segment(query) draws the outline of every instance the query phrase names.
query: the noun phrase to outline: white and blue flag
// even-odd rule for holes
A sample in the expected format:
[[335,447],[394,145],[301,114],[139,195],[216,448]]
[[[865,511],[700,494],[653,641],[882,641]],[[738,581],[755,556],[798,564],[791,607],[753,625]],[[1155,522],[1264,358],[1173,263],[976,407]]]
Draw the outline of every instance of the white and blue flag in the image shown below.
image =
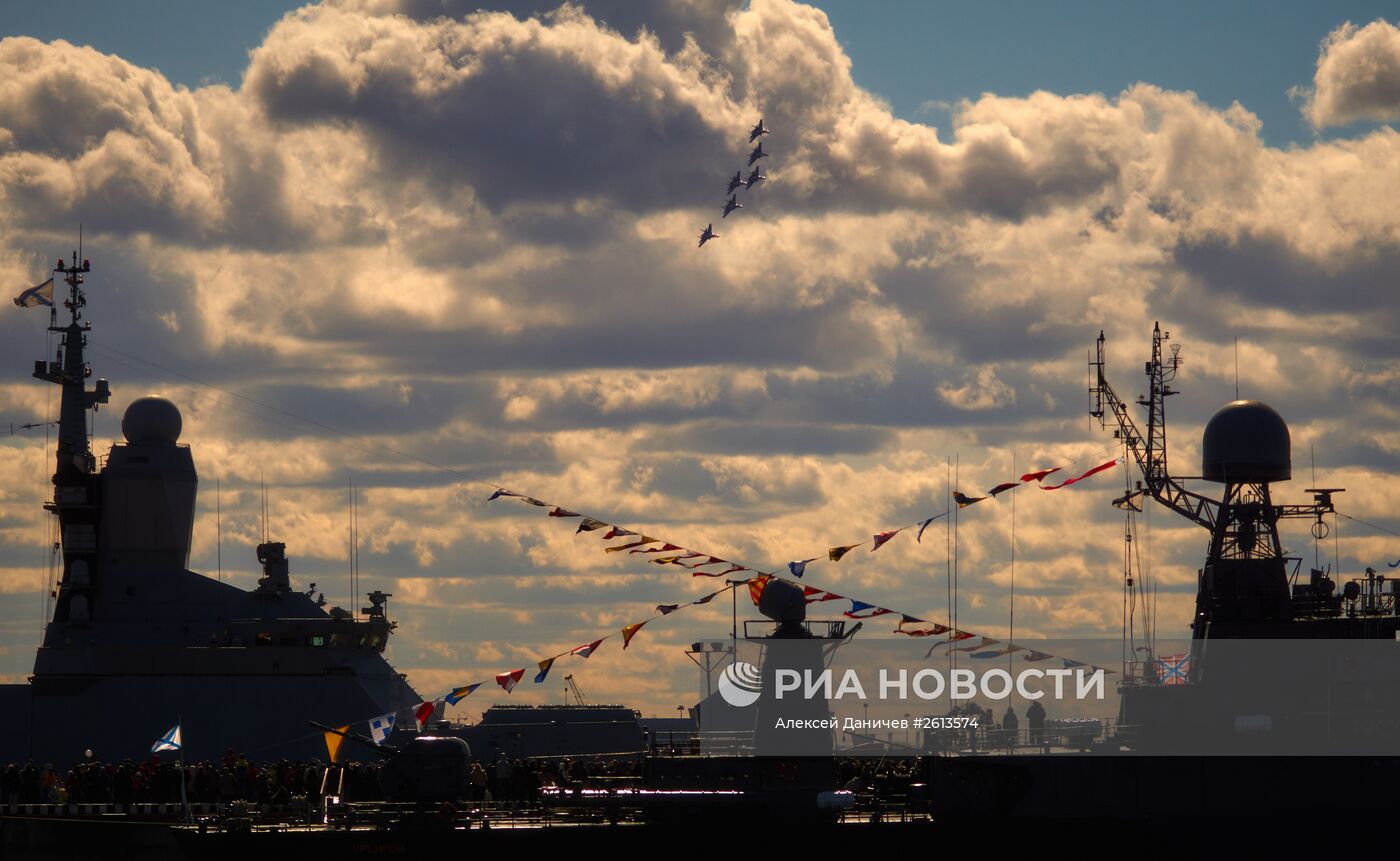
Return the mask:
[[182,747],[181,729],[178,723],[152,745],[151,752],[156,753],[163,751],[180,751]]
[[370,734],[375,744],[382,744],[393,729],[396,713],[391,712],[369,721]]
[[51,278],[41,284],[27,289],[14,299],[15,305],[19,307],[53,306],[53,279]]

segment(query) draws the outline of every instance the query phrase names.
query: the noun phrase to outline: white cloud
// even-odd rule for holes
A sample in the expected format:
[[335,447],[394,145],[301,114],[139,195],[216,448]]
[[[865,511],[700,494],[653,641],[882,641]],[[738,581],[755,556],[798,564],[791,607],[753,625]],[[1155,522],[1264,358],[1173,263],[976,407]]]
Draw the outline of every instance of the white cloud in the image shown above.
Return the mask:
[[1303,113],[1315,127],[1344,126],[1363,120],[1387,122],[1400,118],[1400,29],[1382,18],[1358,28],[1350,21],[1333,30],[1322,42],[1311,92],[1307,94]]
[[[851,64],[823,12],[784,0],[511,7],[514,15],[432,0],[349,0],[291,12],[253,53],[243,87],[175,88],[157,72],[63,42],[0,41],[0,281],[30,286],[82,220],[96,268],[91,284],[94,370],[113,379],[116,404],[98,415],[98,440],[109,438],[127,400],[153,387],[180,402],[207,500],[212,476],[224,482],[224,562],[235,582],[250,582],[260,475],[266,475],[298,575],[331,590],[342,567],[345,471],[362,478],[366,578],[400,591],[397,657],[425,685],[502,671],[543,643],[569,648],[662,602],[700,594],[689,577],[599,552],[596,538],[485,497],[462,476],[478,476],[765,568],[940,511],[947,458],[959,458],[959,489],[977,493],[1025,466],[1084,462],[1115,446],[1083,418],[1085,350],[1101,327],[1109,332],[1110,372],[1126,397],[1136,393],[1147,333],[1158,318],[1185,343],[1181,398],[1171,401],[1173,462],[1190,464],[1200,423],[1233,392],[1233,338],[1241,338],[1241,384],[1273,400],[1366,518],[1393,512],[1400,443],[1390,430],[1400,389],[1393,279],[1400,249],[1400,136],[1386,129],[1283,151],[1266,146],[1246,105],[1215,109],[1193,95],[1142,83],[1117,94],[984,96],[958,104],[945,133],[900,119],[851,79]],[[1119,471],[1078,489],[1018,496],[1017,629],[1062,635],[1117,632],[1121,523],[1106,503],[1124,476]],[[880,551],[812,569],[809,579],[914,612],[942,614],[942,543],[900,540]],[[32,436],[0,439],[0,587],[19,590],[33,569],[49,452]],[[674,646],[728,624],[718,612],[657,623],[593,685],[674,705],[665,685],[691,678]],[[996,633],[1006,621],[1010,526],[1001,499],[968,511],[961,524],[964,571],[981,587],[963,625]],[[0,418],[27,421],[45,416],[45,394],[23,375],[46,350],[40,313],[0,315]],[[745,158],[745,131],[760,114],[770,127],[768,175],[702,250],[693,236],[717,216],[723,181]],[[1158,519],[1156,548],[1170,607],[1185,613],[1201,536]],[[1374,24],[1338,37],[1320,65],[1315,109],[1330,122],[1383,104],[1376,91],[1322,86]],[[33,632],[0,628],[0,673],[25,671]],[[212,519],[197,526],[195,567],[212,568]],[[1344,544],[1349,569],[1381,545]],[[452,466],[453,475],[392,454],[387,447]],[[472,629],[475,649],[448,647]]]

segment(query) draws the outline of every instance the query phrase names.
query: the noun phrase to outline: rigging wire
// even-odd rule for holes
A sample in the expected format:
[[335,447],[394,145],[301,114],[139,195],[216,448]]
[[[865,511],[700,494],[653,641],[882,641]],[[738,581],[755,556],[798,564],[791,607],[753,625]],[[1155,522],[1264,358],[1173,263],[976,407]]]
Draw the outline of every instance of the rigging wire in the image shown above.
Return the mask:
[[1345,514],[1339,511],[1332,512],[1338,517],[1344,518],[1359,525],[1364,526],[1395,537],[1400,537],[1400,532],[1366,521],[1356,517]]

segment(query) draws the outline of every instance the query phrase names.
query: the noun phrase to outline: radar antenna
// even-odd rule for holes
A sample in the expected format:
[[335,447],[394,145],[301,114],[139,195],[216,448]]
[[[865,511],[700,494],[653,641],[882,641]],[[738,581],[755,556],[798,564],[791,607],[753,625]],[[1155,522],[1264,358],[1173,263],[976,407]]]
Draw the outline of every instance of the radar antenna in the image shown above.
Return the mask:
[[1145,492],[1167,507],[1212,532],[1206,565],[1200,570],[1194,638],[1240,636],[1256,624],[1288,620],[1305,611],[1290,598],[1290,584],[1277,525],[1281,518],[1313,518],[1315,536],[1326,535],[1325,515],[1333,512],[1334,488],[1309,488],[1314,500],[1308,505],[1274,505],[1269,484],[1291,478],[1288,427],[1273,409],[1257,402],[1237,400],[1219,411],[1207,426],[1203,440],[1202,478],[1224,485],[1224,495],[1218,500],[1186,489],[1167,469],[1165,399],[1176,393],[1171,387],[1182,364],[1175,344],[1170,348],[1170,358],[1163,358],[1163,344],[1171,337],[1156,324],[1153,331],[1151,360],[1145,364],[1150,392],[1136,401],[1147,413],[1147,430],[1144,435],[1105,376],[1104,333],[1098,336],[1096,357],[1090,361],[1091,415],[1104,426],[1110,413],[1117,425],[1114,432],[1138,463]]

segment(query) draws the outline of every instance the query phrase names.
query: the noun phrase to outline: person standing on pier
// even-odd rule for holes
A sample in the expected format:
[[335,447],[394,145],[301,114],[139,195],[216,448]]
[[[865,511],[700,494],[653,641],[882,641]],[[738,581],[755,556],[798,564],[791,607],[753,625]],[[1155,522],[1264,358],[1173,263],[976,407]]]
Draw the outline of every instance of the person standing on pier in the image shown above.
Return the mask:
[[1044,732],[1046,716],[1046,711],[1039,701],[1035,700],[1030,705],[1027,712],[1030,742],[1032,746],[1044,746]]

